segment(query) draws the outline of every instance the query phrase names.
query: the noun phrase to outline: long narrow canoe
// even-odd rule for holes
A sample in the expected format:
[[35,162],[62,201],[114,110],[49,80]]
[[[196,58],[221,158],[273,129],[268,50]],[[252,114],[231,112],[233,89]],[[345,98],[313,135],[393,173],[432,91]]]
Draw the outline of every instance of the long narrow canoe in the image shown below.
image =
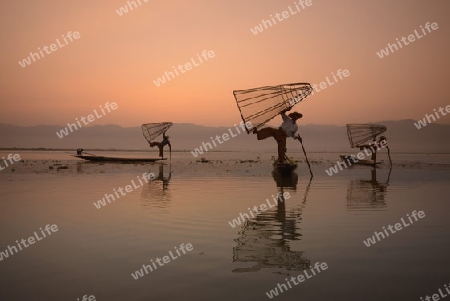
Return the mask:
[[161,160],[166,160],[166,158],[127,158],[113,157],[109,157],[93,155],[73,155],[71,156],[90,161],[100,162],[104,162],[125,163],[136,163],[151,162],[155,162]]

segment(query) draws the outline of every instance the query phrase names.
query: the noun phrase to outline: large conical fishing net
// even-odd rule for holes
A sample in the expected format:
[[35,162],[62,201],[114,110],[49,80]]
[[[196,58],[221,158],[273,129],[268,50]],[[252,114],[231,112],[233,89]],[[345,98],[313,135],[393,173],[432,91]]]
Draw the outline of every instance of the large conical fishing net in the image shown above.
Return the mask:
[[291,108],[296,104],[300,102],[310,95],[313,89],[309,83],[293,83],[274,86],[268,86],[255,88],[244,90],[237,90],[233,91],[234,96],[244,122],[251,122],[253,127],[259,129],[266,123],[279,114],[284,110]]
[[145,138],[148,142],[150,142],[157,138],[158,136],[162,135],[164,131],[168,130],[173,124],[174,123],[168,122],[164,122],[160,123],[153,123],[143,124],[142,127],[143,134]]
[[[233,272],[237,273],[248,272],[254,272],[264,268],[282,267],[291,270],[304,270],[310,266],[311,260],[307,258],[304,252],[291,250],[289,242],[301,239],[301,234],[296,223],[299,213],[293,210],[286,212],[283,205],[277,205],[280,206],[277,211],[268,210],[258,215],[257,217],[246,220],[239,232],[239,237],[234,241],[238,244],[233,248],[233,262],[239,262],[246,263],[246,267],[235,268]],[[248,265],[253,263],[253,267]]]
[[369,140],[374,141],[378,135],[384,133],[387,129],[384,125],[368,124],[347,124],[347,133],[351,147],[357,147],[362,144],[369,141]]

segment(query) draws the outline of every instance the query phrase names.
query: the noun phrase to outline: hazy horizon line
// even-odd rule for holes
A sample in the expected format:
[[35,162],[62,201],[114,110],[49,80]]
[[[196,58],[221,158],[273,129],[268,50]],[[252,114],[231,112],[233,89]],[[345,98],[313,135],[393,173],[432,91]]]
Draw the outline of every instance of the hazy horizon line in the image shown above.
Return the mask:
[[[30,148],[16,147],[8,147],[4,148],[0,148],[0,151],[20,150],[31,151],[74,151],[74,156],[76,153],[76,149],[68,148],[52,148],[34,147]],[[87,150],[90,151],[118,152],[141,152],[154,151],[151,149],[118,149],[120,148],[102,149],[93,148]],[[260,153],[274,153],[274,151],[269,149],[238,149],[234,150],[211,150],[206,153],[216,152],[218,153],[227,152],[255,152],[256,150]],[[406,151],[396,151],[391,150],[391,153],[396,154],[450,154],[450,152],[426,152],[420,151],[416,152]],[[347,149],[345,150],[335,150],[331,151],[321,150],[308,150],[308,153],[332,153],[330,154],[348,152],[350,151]],[[172,149],[172,152],[185,153],[192,152],[188,149]],[[302,150],[296,150],[289,152],[296,154],[303,154]]]
[[[63,125],[53,124],[48,124],[26,125],[22,125],[6,123],[0,123],[0,126],[5,126],[28,127],[37,127],[41,126],[46,127],[62,127],[67,126],[67,124]],[[361,123],[356,122],[353,124],[375,124],[393,122],[400,122],[405,121],[418,122],[418,120],[412,119],[399,119],[397,120],[389,120],[373,121]],[[214,128],[232,127],[235,125],[209,125],[199,124],[188,122],[176,122],[170,121],[174,124],[187,124],[197,126],[209,127]],[[300,120],[297,124],[301,126],[330,126],[345,127],[346,125],[352,123],[338,124],[326,124],[310,123],[306,123],[302,124]],[[126,126],[118,124],[111,123],[109,124],[100,124],[85,126],[82,128],[91,128],[99,126],[118,126],[124,128],[142,127],[140,125]],[[433,124],[440,125],[449,126],[450,122],[447,123],[437,122],[430,123],[429,125]],[[269,125],[271,123],[266,123]]]

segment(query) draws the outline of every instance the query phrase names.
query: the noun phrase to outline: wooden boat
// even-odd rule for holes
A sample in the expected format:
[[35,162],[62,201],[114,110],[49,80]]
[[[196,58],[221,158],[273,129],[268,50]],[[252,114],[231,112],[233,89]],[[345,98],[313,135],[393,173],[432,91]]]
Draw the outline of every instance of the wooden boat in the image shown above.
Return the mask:
[[347,160],[353,165],[366,165],[375,166],[380,164],[383,162],[375,162],[372,160],[356,160],[358,159],[354,156],[348,155],[340,155],[341,161],[347,164]]
[[275,171],[282,175],[290,175],[298,166],[298,164],[290,158],[286,157],[286,159],[285,163],[278,163],[278,159],[274,160],[273,167],[274,165],[274,171]]
[[[77,155],[71,155],[71,156],[85,160],[89,161],[98,162],[123,163],[139,163],[154,162],[168,159],[164,158],[137,158],[115,157],[110,157],[100,156],[92,154],[87,153],[81,148],[77,148]],[[174,124],[170,122],[163,122],[161,123],[148,123],[141,126],[144,137],[151,146],[154,139],[163,134],[163,138],[168,129]],[[164,144],[169,146],[170,157],[171,155],[171,146],[167,136],[166,138],[168,143]],[[162,155],[162,152],[159,154]],[[158,145],[158,143],[155,144]]]
[[113,157],[109,157],[93,155],[86,155],[83,154],[79,155],[73,155],[71,156],[90,161],[98,162],[119,163],[136,163],[155,162],[161,160],[166,160],[166,158],[129,158]]

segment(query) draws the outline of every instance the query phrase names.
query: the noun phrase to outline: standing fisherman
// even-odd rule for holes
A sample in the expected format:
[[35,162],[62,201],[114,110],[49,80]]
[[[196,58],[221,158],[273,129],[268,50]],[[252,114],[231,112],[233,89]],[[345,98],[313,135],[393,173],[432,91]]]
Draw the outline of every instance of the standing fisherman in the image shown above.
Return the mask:
[[283,120],[283,122],[279,128],[266,127],[258,131],[255,127],[252,133],[257,134],[257,139],[261,140],[265,139],[269,137],[273,137],[276,141],[278,145],[278,163],[283,164],[285,160],[286,146],[286,138],[291,137],[296,140],[300,137],[295,135],[298,129],[296,121],[304,116],[300,113],[296,112],[291,113],[288,115],[284,114],[291,109],[286,109],[280,113]]
[[157,146],[159,149],[159,155],[162,159],[163,157],[163,149],[165,145],[168,145],[169,147],[169,151],[171,151],[171,145],[169,140],[169,136],[166,136],[166,131],[164,131],[163,134],[163,140],[160,142],[149,142],[150,147],[152,147]]

